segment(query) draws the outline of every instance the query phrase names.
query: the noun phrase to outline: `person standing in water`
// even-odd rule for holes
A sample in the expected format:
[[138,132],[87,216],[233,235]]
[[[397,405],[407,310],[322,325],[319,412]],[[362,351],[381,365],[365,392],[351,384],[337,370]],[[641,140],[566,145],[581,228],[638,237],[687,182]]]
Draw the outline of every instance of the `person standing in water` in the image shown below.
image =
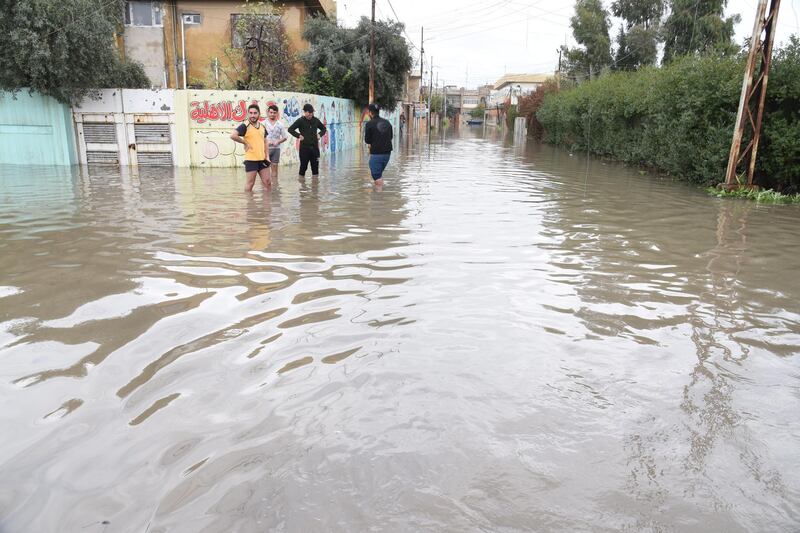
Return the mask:
[[326,128],[319,119],[314,116],[314,109],[312,105],[307,103],[303,107],[303,116],[299,117],[288,129],[289,134],[300,140],[299,152],[300,164],[299,174],[301,179],[305,178],[305,174],[310,163],[312,171],[312,178],[317,178],[319,173],[318,166],[320,154],[318,142],[320,137],[325,135],[327,131]]
[[260,122],[260,107],[255,103],[248,106],[248,122],[240,125],[233,131],[230,137],[236,142],[244,145],[245,149],[244,164],[246,172],[246,180],[245,192],[251,192],[254,187],[256,175],[258,174],[264,188],[269,188],[271,184],[269,167],[270,163],[266,128]]
[[278,167],[281,151],[280,145],[288,139],[285,128],[278,118],[279,111],[277,105],[271,104],[268,108],[267,120],[264,124],[266,128],[269,150],[269,159],[271,163],[271,171],[272,177],[277,178],[278,172]]
[[370,119],[365,126],[364,140],[369,147],[370,158],[369,165],[372,177],[377,188],[381,188],[383,184],[383,173],[389,161],[392,150],[393,129],[389,121],[379,116],[379,109],[377,105],[373,103],[368,106]]

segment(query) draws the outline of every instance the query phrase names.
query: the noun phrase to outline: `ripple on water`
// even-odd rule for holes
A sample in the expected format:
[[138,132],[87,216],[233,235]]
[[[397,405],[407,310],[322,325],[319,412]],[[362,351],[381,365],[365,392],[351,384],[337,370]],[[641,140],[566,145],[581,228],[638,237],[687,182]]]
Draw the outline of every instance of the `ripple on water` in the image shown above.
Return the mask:
[[364,157],[356,151],[325,159],[322,179],[299,182],[288,170],[271,191],[242,195],[239,169],[0,168],[0,218],[0,386],[2,427],[13,428],[13,439],[0,439],[0,472],[5,482],[2,526],[11,531],[212,531],[317,530],[788,531],[800,524],[800,481],[791,474],[798,447],[800,296],[800,249],[795,206],[771,208],[708,198],[702,191],[626,168],[535,144],[509,146],[492,130],[463,128],[431,143],[402,142],[394,153],[382,192],[371,189]]

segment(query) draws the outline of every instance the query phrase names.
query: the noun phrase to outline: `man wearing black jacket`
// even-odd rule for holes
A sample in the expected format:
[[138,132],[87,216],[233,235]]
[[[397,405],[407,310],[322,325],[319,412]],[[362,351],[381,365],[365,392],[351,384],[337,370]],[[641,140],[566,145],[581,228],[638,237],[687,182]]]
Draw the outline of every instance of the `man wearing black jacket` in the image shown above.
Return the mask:
[[305,104],[303,108],[303,116],[298,118],[288,129],[288,133],[294,137],[300,140],[299,154],[300,162],[299,176],[304,179],[309,163],[311,164],[312,174],[312,178],[318,178],[318,163],[320,155],[318,143],[319,137],[324,136],[327,132],[325,127],[320,120],[314,117],[314,107],[310,104]]
[[371,120],[367,122],[364,129],[365,133],[364,142],[369,145],[370,156],[369,165],[372,177],[377,188],[381,188],[383,184],[382,174],[389,161],[392,149],[393,130],[391,124],[385,119],[379,117],[379,109],[377,105],[373,103],[368,106],[369,113]]

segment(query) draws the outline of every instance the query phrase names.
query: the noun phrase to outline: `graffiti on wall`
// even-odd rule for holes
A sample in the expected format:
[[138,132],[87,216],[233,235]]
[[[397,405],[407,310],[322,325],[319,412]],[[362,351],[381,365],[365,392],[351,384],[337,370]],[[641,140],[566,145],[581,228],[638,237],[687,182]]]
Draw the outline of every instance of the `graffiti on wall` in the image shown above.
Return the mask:
[[[301,116],[303,106],[309,102],[315,109],[315,115],[325,125],[327,132],[320,140],[321,158],[335,158],[339,153],[359,147],[362,143],[362,126],[369,118],[365,110],[358,110],[353,101],[339,98],[299,93],[258,91],[226,91],[198,90],[188,92],[186,101],[188,105],[185,110],[189,133],[191,166],[226,167],[241,165],[244,154],[244,147],[230,139],[230,135],[237,126],[247,120],[247,107],[253,103],[258,104],[262,112],[262,121],[266,120],[267,108],[273,104],[278,106],[279,119],[286,129]],[[281,163],[296,163],[299,159],[298,154],[299,142],[290,136],[287,142],[281,144]],[[382,112],[382,116],[390,120],[397,129],[397,113]]]
[[[240,124],[247,120],[247,108],[252,102],[260,106],[262,113],[262,121],[266,119],[267,107],[272,104],[278,107],[280,120],[286,129],[302,115],[302,108],[307,102],[314,106],[315,114],[326,127],[328,132],[320,139],[320,151],[323,158],[334,156],[338,153],[358,146],[360,124],[353,121],[356,114],[353,102],[344,99],[298,93],[255,91],[251,92],[198,90],[190,92],[187,96],[188,107],[186,111],[188,120],[191,162],[192,166],[229,167],[241,164],[244,153],[244,147],[230,139],[231,132]],[[293,163],[299,161],[298,152],[299,142],[290,136],[288,141],[281,145],[281,163]]]
[[247,108],[252,102],[249,103],[244,100],[240,100],[236,103],[230,100],[218,102],[210,102],[209,100],[201,101],[190,101],[190,120],[197,124],[202,124],[208,121],[228,121],[243,122],[247,117]]

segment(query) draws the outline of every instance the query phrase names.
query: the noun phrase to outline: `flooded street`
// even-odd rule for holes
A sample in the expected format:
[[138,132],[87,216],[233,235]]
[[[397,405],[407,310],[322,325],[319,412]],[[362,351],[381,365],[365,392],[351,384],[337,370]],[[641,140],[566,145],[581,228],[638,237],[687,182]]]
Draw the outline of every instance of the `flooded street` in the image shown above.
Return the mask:
[[521,531],[784,532],[800,529],[800,206],[769,206],[712,198],[698,188],[547,146],[516,147],[469,129],[452,138],[402,145],[390,163],[383,192],[372,189],[364,155],[354,152],[322,165],[322,180],[298,183],[294,167],[283,167],[275,190],[243,194],[244,172],[237,169],[0,168],[0,488],[0,532]]

